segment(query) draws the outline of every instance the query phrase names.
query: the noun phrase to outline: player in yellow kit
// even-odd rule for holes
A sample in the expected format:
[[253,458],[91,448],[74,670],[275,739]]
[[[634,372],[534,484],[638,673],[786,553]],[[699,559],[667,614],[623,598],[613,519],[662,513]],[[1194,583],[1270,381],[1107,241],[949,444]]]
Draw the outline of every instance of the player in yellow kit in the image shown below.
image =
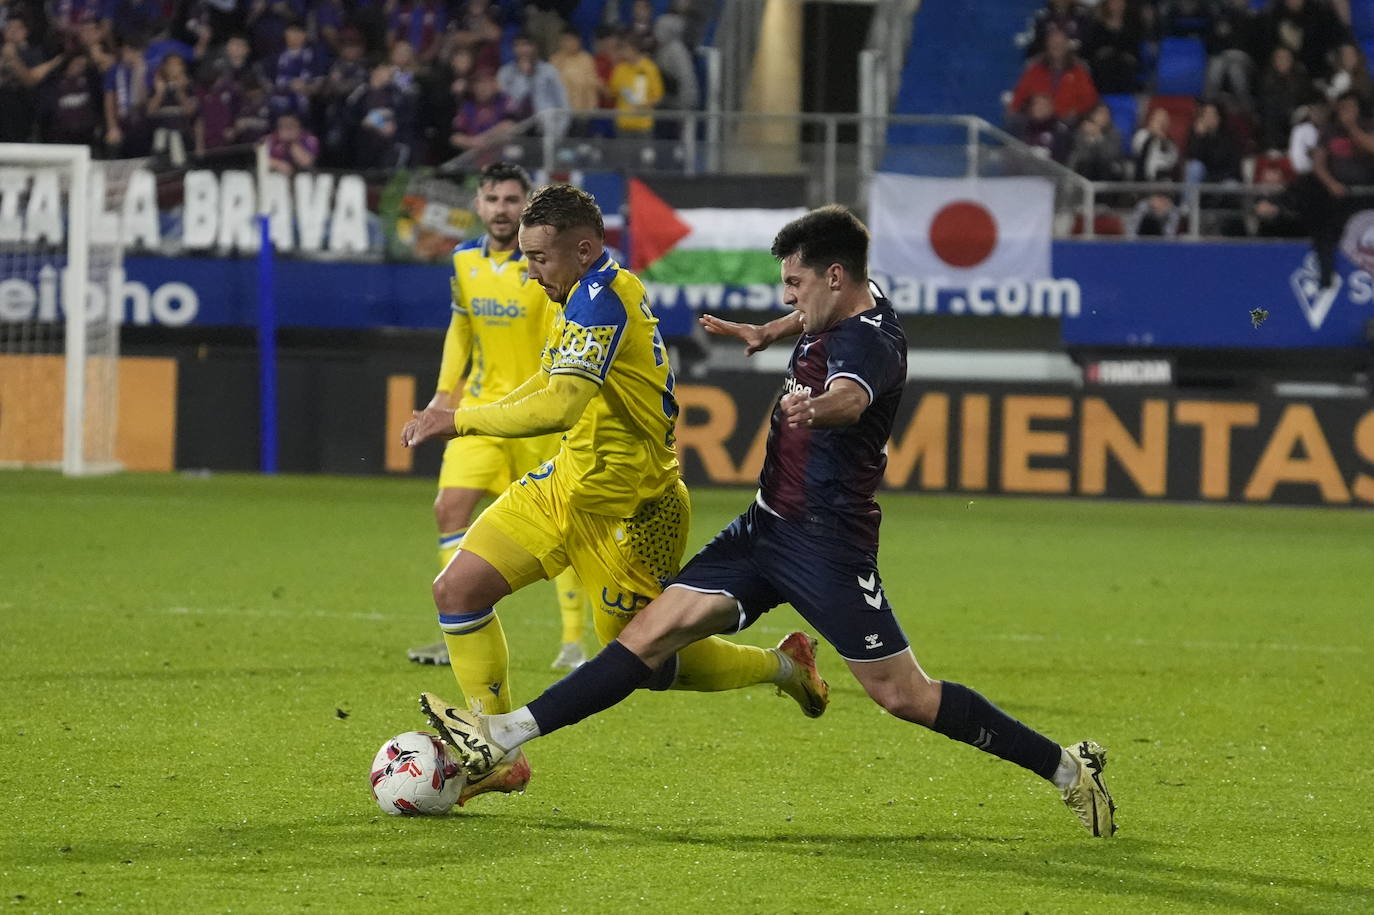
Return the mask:
[[[641,282],[606,254],[601,213],[589,194],[563,184],[537,190],[523,211],[518,240],[530,273],[557,306],[539,370],[498,403],[449,410],[437,406],[415,414],[402,434],[408,447],[429,439],[489,435],[518,438],[566,432],[556,456],[509,487],[472,526],[456,556],[435,582],[434,597],[454,659],[466,652],[465,639],[501,626],[493,604],[513,591],[572,565],[592,598],[595,629],[601,642],[611,641],[678,569],[689,527],[690,507],[672,443],[678,411],[671,368]],[[813,640],[798,632],[773,650],[741,645],[713,637],[692,644],[656,671],[645,687],[713,691],[774,682],[814,718],[824,710],[829,690],[814,668]],[[531,770],[518,750],[493,764],[488,775],[467,789],[471,792],[523,790]],[[482,689],[464,679],[463,692],[487,710],[490,698],[510,708],[505,669],[492,667]],[[421,703],[446,740],[444,719],[463,711],[426,692]]]
[[[526,263],[516,244],[519,216],[532,185],[523,167],[498,161],[481,170],[475,208],[488,233],[458,246],[453,253],[452,315],[432,407],[474,406],[498,401],[537,370],[553,309],[540,285],[527,279]],[[441,570],[458,550],[480,499],[498,495],[514,480],[551,457],[558,448],[558,435],[519,439],[475,436],[452,440],[445,450],[435,505]],[[586,659],[581,640],[588,602],[571,568],[555,579],[563,626],[562,645],[552,667],[571,670]],[[411,661],[449,665],[448,647],[443,641],[408,651]],[[492,639],[482,650],[505,657],[505,641]]]

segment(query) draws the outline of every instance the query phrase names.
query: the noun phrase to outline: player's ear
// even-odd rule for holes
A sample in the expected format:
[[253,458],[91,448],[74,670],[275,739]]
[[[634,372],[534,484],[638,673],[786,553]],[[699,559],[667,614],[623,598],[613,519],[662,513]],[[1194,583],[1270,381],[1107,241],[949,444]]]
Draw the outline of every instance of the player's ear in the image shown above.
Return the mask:
[[839,263],[834,263],[827,267],[826,276],[828,288],[832,291],[838,291],[842,286],[844,279],[844,269]]

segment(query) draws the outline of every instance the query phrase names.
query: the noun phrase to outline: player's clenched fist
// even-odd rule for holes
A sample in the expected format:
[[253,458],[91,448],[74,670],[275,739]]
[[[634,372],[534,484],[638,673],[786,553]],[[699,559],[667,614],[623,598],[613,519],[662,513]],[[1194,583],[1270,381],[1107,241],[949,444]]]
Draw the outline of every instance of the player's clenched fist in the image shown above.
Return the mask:
[[784,395],[780,401],[780,407],[783,412],[783,417],[790,427],[810,427],[816,416],[816,411],[810,395],[804,392],[796,391]]
[[454,410],[431,407],[421,411],[413,411],[411,420],[406,423],[402,433],[402,442],[405,447],[413,447],[423,442],[433,439],[450,439],[458,437],[454,422]]

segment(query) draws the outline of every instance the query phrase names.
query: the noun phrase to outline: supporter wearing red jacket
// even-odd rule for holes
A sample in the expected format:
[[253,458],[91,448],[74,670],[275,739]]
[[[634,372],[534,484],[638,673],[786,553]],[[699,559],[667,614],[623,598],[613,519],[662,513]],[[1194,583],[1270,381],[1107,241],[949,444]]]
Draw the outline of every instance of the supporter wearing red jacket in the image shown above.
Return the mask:
[[1053,98],[1056,116],[1067,122],[1075,123],[1098,103],[1099,96],[1087,67],[1082,64],[1073,53],[1067,37],[1060,30],[1050,30],[1046,35],[1044,52],[1028,64],[1014,90],[1010,113],[1017,116],[1023,113],[1031,96],[1043,93]]

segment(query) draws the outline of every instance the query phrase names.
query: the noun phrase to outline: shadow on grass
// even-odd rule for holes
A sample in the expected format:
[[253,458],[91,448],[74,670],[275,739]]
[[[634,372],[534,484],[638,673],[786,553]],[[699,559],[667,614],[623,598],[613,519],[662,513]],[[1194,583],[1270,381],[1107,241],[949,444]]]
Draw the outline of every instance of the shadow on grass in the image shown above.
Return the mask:
[[1374,887],[1257,869],[1245,870],[1178,860],[1188,851],[1179,845],[1128,836],[1107,842],[1087,838],[1059,841],[1036,836],[994,836],[952,832],[881,835],[841,830],[809,829],[792,832],[744,832],[701,825],[666,828],[657,825],[586,820],[555,813],[524,814],[464,812],[443,818],[406,820],[342,812],[293,823],[203,826],[151,841],[79,841],[72,847],[24,848],[12,864],[43,869],[189,861],[200,871],[240,871],[235,859],[250,855],[272,870],[284,860],[310,859],[311,868],[358,867],[358,857],[386,842],[395,854],[403,844],[413,853],[459,839],[470,864],[478,863],[485,849],[509,867],[520,866],[510,855],[529,854],[535,861],[549,848],[604,842],[622,854],[668,847],[713,848],[724,854],[794,855],[799,866],[843,870],[842,860],[862,861],[865,867],[889,866],[894,873],[943,872],[953,877],[1010,881],[1047,889],[1082,890],[1120,899],[1250,910],[1296,907],[1311,911],[1374,911]]

